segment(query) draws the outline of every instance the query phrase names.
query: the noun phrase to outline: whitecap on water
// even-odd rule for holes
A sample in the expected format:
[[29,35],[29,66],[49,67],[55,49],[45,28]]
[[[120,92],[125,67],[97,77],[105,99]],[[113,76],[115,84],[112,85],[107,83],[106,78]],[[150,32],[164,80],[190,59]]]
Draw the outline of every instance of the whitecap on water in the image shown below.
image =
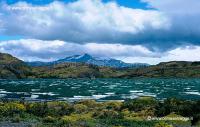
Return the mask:
[[79,87],[71,87],[71,89],[77,89],[81,87]]
[[141,82],[135,82],[136,85],[140,85],[144,83]]
[[92,99],[91,96],[75,96],[72,98],[67,98],[70,100],[87,100]]
[[107,95],[115,95],[115,93],[110,92],[108,93],[104,93]]
[[56,94],[52,92],[45,93],[41,93],[40,92],[36,93],[32,93],[32,94],[37,95],[44,95],[53,96],[58,95],[60,94]]
[[58,84],[51,84],[48,86],[56,86],[60,84]]
[[14,81],[12,81],[8,83],[12,84],[18,84],[18,82]]
[[31,85],[35,84],[35,82],[33,81],[29,81],[31,82],[27,82],[24,84]]
[[96,90],[88,90],[89,92],[93,94],[94,92],[95,94]]
[[110,96],[108,95],[92,95],[92,98],[95,99],[100,99]]
[[79,84],[78,86],[78,84],[73,86],[77,87],[81,87],[82,85]]
[[200,97],[200,92],[185,92],[186,94],[195,95],[199,95]]
[[131,95],[131,99],[133,99],[135,97],[145,96],[156,97],[156,94],[151,93],[147,92],[143,92],[142,90],[133,90],[135,91],[130,91],[131,93],[130,97]]
[[121,83],[114,83],[117,85],[121,85]]
[[2,90],[1,89],[0,94],[9,94],[13,92],[4,91],[6,90]]
[[192,89],[188,87],[186,88],[183,89],[189,90]]
[[144,91],[142,90],[131,90],[130,93],[142,93]]
[[108,86],[102,86],[100,87],[106,88],[110,87]]
[[32,99],[36,99],[40,96],[38,95],[36,95],[32,94],[30,98]]
[[111,95],[93,95],[91,96],[75,96],[72,98],[67,98],[70,100],[89,100],[93,99],[96,100],[104,98],[109,96]]
[[32,92],[36,91],[40,91],[40,89],[31,89],[31,91],[34,91]]
[[111,85],[110,84],[109,89],[113,89],[118,86],[116,85]]
[[5,94],[0,94],[0,98],[5,97],[7,95]]
[[141,93],[135,94],[138,96],[143,96],[156,97],[156,95],[152,93],[144,92],[146,93]]
[[127,88],[132,86],[123,86],[123,85],[119,87],[123,88]]
[[122,95],[121,97],[124,99],[134,99],[139,97],[135,95],[134,95]]

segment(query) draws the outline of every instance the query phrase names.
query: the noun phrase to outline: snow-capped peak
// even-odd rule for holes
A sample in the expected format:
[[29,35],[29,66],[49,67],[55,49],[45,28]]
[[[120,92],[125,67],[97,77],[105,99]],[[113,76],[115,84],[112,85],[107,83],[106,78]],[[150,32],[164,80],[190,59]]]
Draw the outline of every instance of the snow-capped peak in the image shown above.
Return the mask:
[[119,68],[130,67],[134,67],[147,66],[143,64],[137,64],[139,63],[135,64],[133,62],[133,64],[122,62],[124,61],[113,59],[114,58],[102,57],[93,57],[90,55],[86,53],[85,54],[79,55],[70,56],[63,59],[62,59],[55,61],[49,63],[48,65],[52,63],[58,63],[56,64],[61,63],[65,63],[69,62],[78,63],[84,63],[91,64],[99,66],[103,66],[112,67]]

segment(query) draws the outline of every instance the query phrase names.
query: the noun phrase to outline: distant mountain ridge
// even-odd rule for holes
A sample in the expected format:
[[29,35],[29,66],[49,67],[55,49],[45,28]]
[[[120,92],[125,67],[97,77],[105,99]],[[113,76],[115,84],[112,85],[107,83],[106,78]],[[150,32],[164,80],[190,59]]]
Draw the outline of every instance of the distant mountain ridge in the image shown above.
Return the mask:
[[44,66],[57,64],[64,63],[84,63],[100,66],[110,67],[119,68],[134,68],[145,67],[149,66],[148,64],[144,63],[126,63],[122,61],[110,58],[105,59],[91,56],[92,55],[86,54],[82,54],[84,55],[76,55],[67,57],[63,59],[60,59],[56,61],[50,62],[42,62],[38,61],[34,62],[27,62],[28,65],[33,66]]
[[[3,53],[0,53],[0,79],[14,79],[37,78],[56,78],[58,79],[75,78],[126,78],[143,77],[150,78],[154,77],[154,78],[158,77],[175,78],[200,78],[200,61],[196,61],[192,62],[188,61],[176,61],[164,62],[154,65],[146,67],[134,68],[113,68],[109,67],[97,66],[92,64],[82,63],[82,61],[87,61],[91,62],[91,61],[95,62],[91,56],[87,55],[77,55],[72,57],[68,57],[55,62],[55,66],[28,66],[26,63],[11,55]],[[100,59],[94,58],[103,62],[113,60],[111,59]],[[116,62],[120,64],[120,60]],[[70,62],[64,62],[66,61],[72,61]],[[75,61],[75,63],[72,62]],[[45,63],[48,64],[50,63]]]

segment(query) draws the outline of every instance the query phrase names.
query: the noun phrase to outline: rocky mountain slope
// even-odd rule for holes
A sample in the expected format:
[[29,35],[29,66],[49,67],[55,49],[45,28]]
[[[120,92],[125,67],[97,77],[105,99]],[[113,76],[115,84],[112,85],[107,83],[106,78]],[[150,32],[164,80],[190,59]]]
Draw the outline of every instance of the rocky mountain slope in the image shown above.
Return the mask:
[[34,62],[28,62],[27,64],[31,66],[40,66],[53,65],[63,63],[85,63],[99,66],[104,67],[122,68],[136,68],[149,66],[148,64],[142,63],[126,63],[122,61],[110,58],[102,58],[94,57],[88,54],[85,54],[81,55],[76,55],[67,57],[63,59],[60,59],[56,61],[48,62],[42,62],[38,61]]

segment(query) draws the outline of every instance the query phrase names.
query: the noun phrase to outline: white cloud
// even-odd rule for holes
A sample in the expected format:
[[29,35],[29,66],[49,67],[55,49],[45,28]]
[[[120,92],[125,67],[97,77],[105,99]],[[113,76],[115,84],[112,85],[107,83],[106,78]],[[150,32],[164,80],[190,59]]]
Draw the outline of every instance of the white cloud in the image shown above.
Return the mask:
[[175,61],[200,61],[200,54],[199,56],[200,50],[200,46],[187,46],[183,47],[180,47],[172,50],[168,52],[168,54],[167,58],[172,61],[172,60]]
[[160,62],[177,61],[200,61],[200,54],[199,56],[200,50],[200,46],[185,46],[183,47],[179,47],[174,49],[161,54],[160,53],[160,57],[131,57],[119,58],[122,59],[123,61],[130,62],[138,62],[154,64],[158,64]]
[[200,41],[199,43],[200,37],[200,29],[199,25],[200,19],[200,1],[198,0],[141,0],[147,2],[149,5],[150,6],[165,14],[170,20],[171,26],[168,32],[167,33],[165,32],[162,34],[170,41],[167,43],[173,43],[179,45],[176,43],[177,41],[182,42],[186,41],[192,43],[190,44],[200,45]]
[[15,40],[5,41],[0,42],[0,52],[10,53],[11,54],[26,61],[40,60],[45,61],[49,61],[54,60],[65,57],[71,55],[79,54],[88,53],[94,56],[103,57],[109,57],[114,58],[125,57],[129,56],[130,57],[144,57],[155,56],[155,54],[146,48],[140,45],[132,45],[112,44],[101,44],[95,43],[79,44],[61,41],[56,40],[54,41],[45,41],[33,39],[23,39],[19,40]]
[[111,57],[128,56],[152,56],[156,54],[154,54],[148,49],[140,45],[130,45],[114,44],[103,44],[91,43],[87,43],[89,44],[85,44],[84,46],[86,49],[86,51],[90,51],[88,52],[97,56]]
[[159,62],[176,61],[200,61],[200,46],[196,46],[192,45],[188,46],[180,47],[164,52],[153,52],[151,51],[147,48],[141,45],[133,45],[111,44],[103,44],[93,43],[79,44],[68,42],[61,41],[57,40],[53,41],[45,41],[33,39],[22,39],[20,40],[16,40],[4,41],[0,42],[0,52],[3,52],[11,54],[17,57],[26,61],[49,61],[56,60],[62,58],[64,58],[71,55],[87,53],[97,57],[106,57],[119,59],[129,63],[133,63],[138,62],[143,63],[158,64]]
[[[36,38],[44,40],[56,40],[56,39],[81,43],[94,41],[97,42],[113,42],[126,40],[127,34],[131,34],[130,36],[140,33],[142,33],[147,30],[164,30],[170,28],[170,22],[166,16],[161,12],[154,10],[147,10],[128,8],[120,6],[113,2],[104,3],[99,0],[80,0],[75,2],[69,3],[64,3],[56,1],[44,6],[37,6],[28,4],[24,2],[19,2],[13,5],[9,5],[3,4],[0,11],[3,12],[3,16],[0,17],[2,21],[4,26],[4,30],[2,33],[9,35],[20,35],[27,36],[31,38]],[[40,8],[44,7],[44,9]]]

